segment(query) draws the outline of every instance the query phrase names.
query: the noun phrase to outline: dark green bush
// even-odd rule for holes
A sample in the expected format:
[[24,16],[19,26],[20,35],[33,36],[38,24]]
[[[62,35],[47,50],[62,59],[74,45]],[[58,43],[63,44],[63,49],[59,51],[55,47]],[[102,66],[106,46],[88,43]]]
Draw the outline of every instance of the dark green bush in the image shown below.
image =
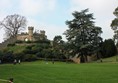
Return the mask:
[[38,59],[36,55],[29,54],[25,54],[27,55],[24,55],[23,61],[34,61]]
[[23,41],[19,40],[17,40],[16,43],[23,43]]
[[11,44],[6,45],[8,46],[15,46],[15,43]]

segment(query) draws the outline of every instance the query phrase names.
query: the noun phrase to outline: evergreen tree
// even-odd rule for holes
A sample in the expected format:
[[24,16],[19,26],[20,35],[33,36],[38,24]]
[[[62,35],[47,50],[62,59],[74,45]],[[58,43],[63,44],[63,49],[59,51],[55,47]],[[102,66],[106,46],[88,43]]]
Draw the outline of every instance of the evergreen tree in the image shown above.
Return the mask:
[[106,40],[102,43],[101,51],[102,57],[103,58],[110,57],[116,55],[117,51],[117,49],[113,40],[112,39],[108,39]]
[[74,19],[69,21],[66,21],[66,25],[67,24],[69,29],[65,31],[65,33],[63,34],[65,34],[71,49],[70,53],[71,52],[74,55],[79,54],[81,57],[82,62],[86,62],[87,60],[87,55],[91,55],[92,54],[97,50],[102,39],[100,36],[100,35],[102,32],[100,27],[95,26],[94,21],[93,14],[88,14],[87,11],[88,13],[88,9],[84,9],[86,10],[82,10],[81,12],[76,11],[73,13],[72,14],[74,17]]
[[113,13],[116,17],[114,20],[112,20],[111,26],[114,31],[114,36],[113,37],[117,44],[118,42],[118,6]]

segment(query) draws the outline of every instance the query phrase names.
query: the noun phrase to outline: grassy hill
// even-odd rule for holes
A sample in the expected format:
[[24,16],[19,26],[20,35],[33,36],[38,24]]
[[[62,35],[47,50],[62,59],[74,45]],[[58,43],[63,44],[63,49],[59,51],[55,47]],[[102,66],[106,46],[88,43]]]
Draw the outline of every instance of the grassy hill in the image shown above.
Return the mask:
[[115,56],[107,58],[104,58],[103,61],[110,62],[116,62],[117,59],[118,61],[118,55]]
[[21,45],[14,45],[16,46],[11,46],[7,47],[7,49],[14,52],[14,53],[18,53],[23,51],[24,50],[26,46],[21,46],[23,45],[19,46]]
[[[0,79],[10,79],[8,78],[13,77],[14,79],[14,83],[117,83],[118,81],[117,76],[118,78],[118,64],[112,63],[97,63],[79,64],[69,64],[62,62],[55,62],[55,64],[53,64],[50,62],[49,61],[47,65],[45,62],[41,61],[38,61],[34,62],[27,62],[15,65],[11,64],[8,64],[0,65]],[[6,83],[1,81],[0,81],[0,83]]]

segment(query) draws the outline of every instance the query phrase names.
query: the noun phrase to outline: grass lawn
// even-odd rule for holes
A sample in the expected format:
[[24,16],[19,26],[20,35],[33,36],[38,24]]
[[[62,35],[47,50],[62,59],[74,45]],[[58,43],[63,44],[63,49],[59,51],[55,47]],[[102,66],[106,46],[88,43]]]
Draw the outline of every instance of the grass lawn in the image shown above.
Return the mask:
[[[31,62],[23,63],[15,65],[11,64],[6,64],[0,65],[0,79],[10,79],[8,78],[13,77],[14,79],[14,83],[118,83],[118,63],[97,63],[79,64],[72,64],[74,63],[67,64],[63,62],[57,62],[54,64],[53,65],[50,61],[47,65],[45,62],[37,61],[35,62]],[[6,82],[1,82],[0,80],[0,83],[8,83]]]

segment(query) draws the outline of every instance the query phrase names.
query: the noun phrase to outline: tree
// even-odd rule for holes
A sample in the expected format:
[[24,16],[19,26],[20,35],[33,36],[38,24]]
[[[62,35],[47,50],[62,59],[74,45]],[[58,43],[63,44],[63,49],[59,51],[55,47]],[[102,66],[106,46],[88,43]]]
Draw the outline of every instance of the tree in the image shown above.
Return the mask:
[[86,10],[82,10],[81,12],[74,11],[76,12],[72,13],[73,17],[74,15],[74,19],[70,21],[66,21],[66,25],[67,24],[69,29],[65,31],[65,33],[63,34],[65,34],[69,44],[70,44],[71,48],[70,46],[71,50],[71,53],[75,55],[78,54],[80,54],[78,55],[82,57],[81,58],[82,62],[86,62],[87,60],[87,56],[92,54],[96,51],[99,46],[99,44],[102,40],[102,38],[100,36],[101,32],[102,34],[101,28],[94,25],[94,21],[93,14],[87,14],[88,10],[89,9],[84,9]]
[[63,49],[64,45],[63,47],[64,41],[62,40],[62,36],[58,35],[59,36],[55,36],[53,40],[53,47],[52,45],[53,53],[54,57],[60,59],[58,58],[63,58],[64,57],[63,54]]
[[118,42],[118,6],[113,13],[116,17],[113,21],[112,19],[111,27],[114,31],[114,36],[113,37],[117,44]]
[[63,41],[61,36],[55,36],[53,40],[53,46],[57,46],[63,42]]
[[116,55],[117,51],[117,49],[113,40],[112,39],[109,39],[105,40],[102,44],[101,50],[102,58],[105,58],[110,57]]
[[27,21],[25,17],[23,16],[17,15],[19,14],[15,14],[13,15],[8,15],[5,19],[4,17],[3,21],[0,22],[0,27],[5,29],[6,37],[7,39],[11,37],[16,37],[16,36],[21,30],[25,29],[26,23]]
[[0,49],[0,61],[2,59],[3,55],[4,55],[2,51]]

